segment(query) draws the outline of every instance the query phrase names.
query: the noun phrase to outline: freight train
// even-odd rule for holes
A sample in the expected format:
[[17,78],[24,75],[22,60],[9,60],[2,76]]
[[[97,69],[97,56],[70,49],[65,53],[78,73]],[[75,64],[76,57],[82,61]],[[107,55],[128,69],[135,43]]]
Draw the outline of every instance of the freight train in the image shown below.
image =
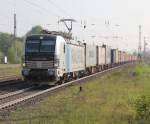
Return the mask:
[[34,83],[35,84],[49,84],[60,83],[60,84],[68,81],[86,76],[109,68],[115,66],[125,63],[133,62],[137,60],[137,56],[126,53],[127,52],[120,51],[117,49],[110,49],[112,48],[106,45],[99,46],[101,45],[87,43],[83,43],[66,38],[63,36],[59,34],[54,34],[49,34],[31,35],[26,37],[25,44],[24,57],[22,65],[22,75],[25,81]]

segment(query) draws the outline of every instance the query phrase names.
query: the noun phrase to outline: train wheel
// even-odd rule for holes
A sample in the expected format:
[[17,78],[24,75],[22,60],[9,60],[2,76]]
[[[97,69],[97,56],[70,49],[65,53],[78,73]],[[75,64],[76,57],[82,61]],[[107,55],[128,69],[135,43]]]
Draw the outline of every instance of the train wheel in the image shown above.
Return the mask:
[[57,85],[60,85],[65,83],[64,79],[61,77],[59,81],[58,80]]

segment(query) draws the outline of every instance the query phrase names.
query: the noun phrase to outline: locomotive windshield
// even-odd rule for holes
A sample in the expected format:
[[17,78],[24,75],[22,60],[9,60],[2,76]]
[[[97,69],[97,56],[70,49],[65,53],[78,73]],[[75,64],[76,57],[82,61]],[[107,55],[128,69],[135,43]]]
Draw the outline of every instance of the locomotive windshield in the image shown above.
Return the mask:
[[40,45],[40,52],[54,52],[55,50],[55,41],[50,40],[52,41],[48,40],[42,40],[41,44]]
[[28,40],[26,43],[26,52],[39,52],[39,47],[40,41],[38,40]]
[[29,36],[26,38],[25,49],[25,60],[28,61],[26,60],[31,61],[54,61],[55,55],[56,38],[56,36],[46,35],[31,35],[33,36]]
[[44,39],[45,38],[41,39],[27,39],[26,44],[26,51],[27,53],[31,53],[35,52],[38,53],[47,52],[51,53],[55,52],[55,48],[56,40],[55,38],[48,38]]

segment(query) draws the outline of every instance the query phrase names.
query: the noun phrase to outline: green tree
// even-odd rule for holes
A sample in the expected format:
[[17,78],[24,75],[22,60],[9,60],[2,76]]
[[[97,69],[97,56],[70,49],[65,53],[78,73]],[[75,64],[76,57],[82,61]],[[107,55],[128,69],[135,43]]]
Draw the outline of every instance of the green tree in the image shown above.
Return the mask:
[[0,50],[0,58],[4,56],[2,52]]
[[22,50],[22,42],[17,40],[16,39],[15,44],[12,45],[8,50],[8,55],[7,53],[9,63],[20,63],[21,62]]
[[28,32],[27,33],[26,35],[37,34],[41,34],[43,29],[42,27],[38,25],[38,26],[31,27],[33,28]]
[[15,58],[16,58],[15,55],[15,50],[13,44],[8,50],[8,55],[7,53],[8,58],[8,62],[11,63],[16,63]]
[[19,57],[21,57],[22,53],[22,43],[20,41],[16,40],[15,45],[16,51],[16,55]]
[[8,56],[8,61],[11,63],[17,63],[21,62],[22,51],[23,45],[24,42],[23,42],[26,35],[37,34],[41,34],[43,29],[41,26],[35,26],[28,32],[27,32],[25,36],[21,37],[17,37],[15,41],[14,42],[14,38],[13,35],[6,33],[2,33],[1,31],[0,36],[0,51],[2,55],[4,55]]
[[8,49],[12,46],[13,40],[13,36],[9,34],[5,33],[0,33],[0,50],[3,54],[7,55],[8,51]]

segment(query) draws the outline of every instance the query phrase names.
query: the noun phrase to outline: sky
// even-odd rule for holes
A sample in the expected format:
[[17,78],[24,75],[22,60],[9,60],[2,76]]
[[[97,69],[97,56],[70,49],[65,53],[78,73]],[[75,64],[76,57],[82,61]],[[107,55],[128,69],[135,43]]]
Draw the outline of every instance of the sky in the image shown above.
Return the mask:
[[[1,0],[0,5],[0,32],[4,32],[13,33],[13,17],[14,11],[17,15],[17,35],[22,36],[29,30],[30,30],[32,26],[39,25],[49,30],[66,30],[62,23],[57,24],[59,19],[66,18],[72,18],[78,21],[73,24],[73,34],[78,40],[83,41],[83,40],[91,43],[95,43],[106,44],[112,46],[112,48],[118,48],[122,50],[129,51],[134,51],[138,49],[138,37],[139,31],[138,29],[139,25],[142,25],[142,43],[144,35],[148,43],[150,39],[149,35],[150,33],[150,9],[149,4],[150,6],[150,0]],[[83,28],[85,24],[87,28]],[[146,48],[150,48],[149,44]]]

